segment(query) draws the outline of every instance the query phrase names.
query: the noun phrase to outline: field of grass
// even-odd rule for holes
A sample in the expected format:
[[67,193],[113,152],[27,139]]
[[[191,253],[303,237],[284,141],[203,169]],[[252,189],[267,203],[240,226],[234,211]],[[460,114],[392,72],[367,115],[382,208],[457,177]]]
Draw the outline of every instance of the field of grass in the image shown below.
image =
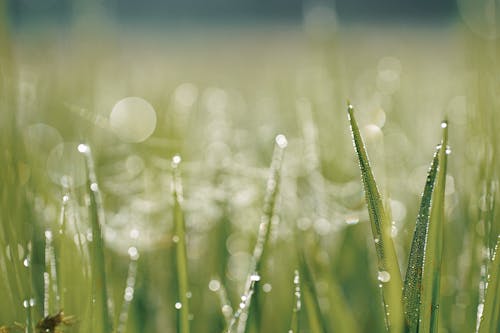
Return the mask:
[[[179,31],[96,25],[86,30],[77,25],[65,30],[27,28],[14,30],[0,20],[0,332],[54,332],[45,318],[64,310],[57,328],[67,332],[387,332],[467,332],[500,332],[500,256],[494,256],[500,230],[497,208],[500,91],[498,45],[494,39],[483,39],[461,24],[400,26],[345,25],[326,33],[305,33],[301,26],[275,25],[195,28]],[[120,109],[118,102],[132,103],[130,96],[140,97],[133,108]]]

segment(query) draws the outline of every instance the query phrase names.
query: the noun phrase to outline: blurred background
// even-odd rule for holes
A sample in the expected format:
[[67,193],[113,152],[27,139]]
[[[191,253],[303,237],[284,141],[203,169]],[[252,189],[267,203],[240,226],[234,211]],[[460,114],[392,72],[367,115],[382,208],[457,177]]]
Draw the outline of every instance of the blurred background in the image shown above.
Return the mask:
[[[303,246],[315,280],[319,305],[329,332],[384,332],[384,323],[373,242],[346,114],[346,100],[354,104],[378,182],[394,217],[392,233],[404,274],[420,197],[443,119],[449,119],[451,151],[446,197],[447,216],[440,332],[473,332],[486,274],[483,268],[500,228],[492,217],[498,178],[500,70],[498,62],[498,0],[340,0],[334,1],[262,0],[102,0],[0,0],[0,125],[2,154],[2,209],[1,248],[8,249],[0,254],[0,298],[12,301],[0,304],[0,325],[25,321],[24,301],[33,300],[33,316],[41,319],[43,312],[46,231],[59,231],[63,219],[67,228],[57,238],[66,253],[57,257],[65,311],[79,319],[67,332],[89,332],[92,323],[87,244],[92,242],[86,204],[84,159],[77,151],[78,143],[87,142],[93,151],[106,220],[104,226],[108,280],[117,323],[123,304],[130,303],[122,332],[174,332],[177,318],[171,186],[171,157],[180,153],[186,218],[193,332],[221,332],[225,325],[225,295],[235,309],[245,286],[259,225],[276,134],[288,137],[271,251],[262,276],[263,296],[261,333],[288,331],[294,294],[293,273],[297,266],[294,250]],[[138,262],[133,280],[128,279],[131,262]],[[302,332],[312,332],[304,319]]]

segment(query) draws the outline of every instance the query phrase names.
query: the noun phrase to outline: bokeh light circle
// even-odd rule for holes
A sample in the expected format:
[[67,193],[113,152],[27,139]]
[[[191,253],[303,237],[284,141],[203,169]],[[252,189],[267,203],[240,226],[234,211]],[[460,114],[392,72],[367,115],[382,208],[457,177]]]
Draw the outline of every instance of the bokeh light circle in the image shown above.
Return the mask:
[[122,140],[126,142],[133,143],[143,142],[151,136],[155,129],[157,120],[156,113],[152,105],[144,99],[137,97],[127,97],[117,102],[112,109],[109,119],[110,125],[116,135]]

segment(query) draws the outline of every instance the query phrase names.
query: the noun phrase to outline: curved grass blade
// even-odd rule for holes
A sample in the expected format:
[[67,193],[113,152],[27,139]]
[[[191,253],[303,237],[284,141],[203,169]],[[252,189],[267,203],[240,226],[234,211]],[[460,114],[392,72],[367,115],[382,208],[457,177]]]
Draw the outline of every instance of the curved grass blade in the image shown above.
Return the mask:
[[427,239],[425,245],[424,263],[422,277],[422,291],[421,296],[419,332],[437,332],[438,328],[438,315],[439,309],[440,287],[441,269],[443,245],[444,211],[447,162],[447,158],[450,151],[448,147],[448,123],[445,121],[440,124],[443,129],[443,135],[438,156],[438,169],[435,182],[434,191],[432,195],[430,217],[429,225],[427,229]]
[[177,333],[190,333],[189,310],[189,299],[188,295],[190,294],[189,288],[187,262],[186,237],[184,216],[181,204],[183,199],[182,194],[182,186],[179,168],[181,160],[180,156],[177,155],[172,158],[173,176],[172,190],[174,205],[173,213],[174,215],[174,224],[175,232],[174,239],[176,243],[176,258],[177,272],[178,294],[178,301],[175,306],[179,313],[177,325]]
[[405,318],[411,332],[417,332],[419,324],[419,315],[422,287],[422,279],[426,250],[426,243],[430,218],[431,202],[435,184],[436,176],[438,171],[439,157],[438,155],[441,148],[437,148],[427,176],[426,182],[416,223],[404,284],[403,295],[403,306]]
[[394,332],[401,332],[404,324],[403,313],[401,305],[402,287],[402,282],[401,275],[393,241],[391,235],[391,222],[385,210],[383,201],[374,178],[363,140],[360,133],[359,128],[354,116],[354,108],[349,103],[348,108],[348,115],[355,149],[358,157],[362,180],[364,187],[365,197],[368,208],[378,261],[378,279],[381,284],[386,324],[389,331]]
[[94,163],[91,152],[91,148],[85,144],[79,144],[78,151],[84,155],[86,164],[87,174],[87,186],[90,200],[89,209],[89,216],[91,224],[92,235],[91,256],[92,298],[97,302],[101,317],[95,323],[99,326],[103,333],[108,333],[113,331],[112,317],[110,307],[108,295],[106,273],[106,266],[104,252],[105,245],[102,230],[102,224],[104,221],[104,213],[102,207],[102,198],[98,187],[97,178],[95,172]]
[[487,280],[487,286],[485,300],[481,317],[480,318],[479,328],[478,332],[483,333],[498,332],[500,325],[500,252],[500,236],[499,234],[490,266],[489,278]]

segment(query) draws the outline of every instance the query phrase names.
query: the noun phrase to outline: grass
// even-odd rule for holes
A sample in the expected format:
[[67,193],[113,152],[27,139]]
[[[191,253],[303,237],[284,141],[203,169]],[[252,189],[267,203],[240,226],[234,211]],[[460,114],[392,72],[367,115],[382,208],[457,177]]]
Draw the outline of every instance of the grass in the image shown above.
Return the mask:
[[[21,31],[13,32],[0,20],[0,308],[0,332],[40,332],[50,318],[60,318],[53,328],[67,332],[301,332],[497,332],[500,324],[498,238],[500,227],[496,213],[498,177],[498,103],[492,74],[499,72],[490,58],[496,43],[473,36],[464,26],[432,27],[432,34],[417,27],[404,31],[377,27],[372,34],[344,27],[333,41],[313,41],[298,30],[272,30],[281,37],[259,31],[214,33],[207,41],[224,51],[213,54],[187,37],[168,36],[168,45],[132,36],[118,40],[105,35],[89,37],[75,28],[62,51],[50,34],[33,37]],[[108,116],[114,104],[125,96],[142,96],[156,109],[156,131],[142,143],[127,142],[110,127]],[[243,63],[233,48],[247,52],[253,60]],[[349,95],[357,108],[349,107],[347,122],[343,102]],[[61,142],[72,151],[53,150]],[[412,40],[403,47],[400,40]]]

